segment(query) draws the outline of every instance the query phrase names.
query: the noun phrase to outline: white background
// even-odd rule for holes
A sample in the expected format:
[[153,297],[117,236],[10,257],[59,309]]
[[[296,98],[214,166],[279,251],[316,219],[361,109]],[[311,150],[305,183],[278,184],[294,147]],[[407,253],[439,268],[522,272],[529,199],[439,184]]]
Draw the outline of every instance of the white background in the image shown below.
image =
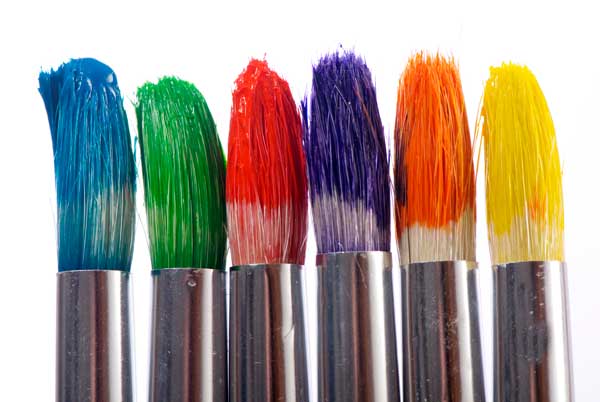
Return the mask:
[[[55,287],[56,258],[55,243],[55,202],[51,142],[44,106],[36,88],[39,69],[55,67],[70,58],[92,56],[106,63],[116,71],[129,115],[132,135],[136,134],[132,102],[137,86],[166,74],[192,81],[206,97],[226,147],[233,81],[252,57],[266,57],[272,67],[288,80],[298,102],[309,87],[312,62],[341,44],[364,56],[373,73],[386,134],[392,136],[398,78],[412,52],[423,49],[453,54],[459,62],[470,124],[473,129],[482,89],[489,67],[508,59],[531,66],[545,92],[555,122],[563,165],[566,215],[566,251],[569,270],[576,398],[579,402],[598,401],[600,354],[600,271],[598,267],[600,215],[598,211],[599,191],[600,103],[599,14],[592,6],[518,2],[481,5],[457,2],[447,5],[432,3],[383,5],[370,2],[334,4],[306,1],[285,5],[213,3],[211,7],[200,4],[134,2],[86,2],[46,1],[39,4],[3,0],[0,9],[0,401],[52,401],[54,397]],[[138,193],[138,219],[133,271],[138,401],[147,400],[150,293],[150,264],[146,240],[142,194]],[[478,192],[478,258],[482,269],[481,286],[488,394],[491,398],[491,281],[485,224],[484,195],[480,174]],[[314,261],[315,249],[311,231],[307,262]]]

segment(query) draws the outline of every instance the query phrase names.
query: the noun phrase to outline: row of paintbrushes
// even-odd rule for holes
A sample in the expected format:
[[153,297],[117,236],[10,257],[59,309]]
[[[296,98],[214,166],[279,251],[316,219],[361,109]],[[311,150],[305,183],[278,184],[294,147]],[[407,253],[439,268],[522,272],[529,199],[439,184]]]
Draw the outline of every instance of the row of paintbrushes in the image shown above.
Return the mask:
[[[395,402],[401,400],[390,251],[391,209],[389,159],[371,75],[363,60],[349,52],[326,55],[314,66],[311,94],[297,108],[287,83],[262,61],[252,60],[236,81],[231,112],[227,165],[208,105],[194,85],[171,77],[138,88],[136,107],[154,289],[150,384],[150,401],[277,401],[300,402],[309,400],[304,275],[309,197],[317,242],[318,316],[310,318],[318,324],[318,400],[326,402]],[[475,254],[475,174],[473,150],[458,70],[452,59],[418,54],[410,60],[399,82],[393,157],[393,204],[401,265],[403,394],[405,402],[484,402]],[[114,71],[94,59],[79,59],[40,75],[40,90],[48,113],[54,151],[58,216],[58,299],[57,401],[132,401],[129,277],[134,237],[136,170],[128,124]],[[492,69],[486,84],[476,133],[484,148],[488,228],[494,276],[494,392],[496,402],[570,401],[572,396],[563,243],[563,210],[561,172],[553,124],[543,95],[533,74],[525,67],[507,64]],[[234,267],[225,271],[228,236]],[[230,300],[226,301],[227,274],[230,278]],[[227,303],[230,307],[227,337]]]

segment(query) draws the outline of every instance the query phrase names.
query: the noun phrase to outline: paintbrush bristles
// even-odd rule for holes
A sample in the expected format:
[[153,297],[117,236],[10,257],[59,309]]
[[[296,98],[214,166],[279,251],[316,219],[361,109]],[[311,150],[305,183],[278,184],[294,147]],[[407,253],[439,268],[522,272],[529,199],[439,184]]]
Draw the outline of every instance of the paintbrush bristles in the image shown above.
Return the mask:
[[313,219],[319,253],[366,251],[390,251],[390,193],[388,156],[383,129],[378,109],[375,90],[368,68],[362,59],[350,52],[327,55],[313,69],[312,93],[310,99],[310,117],[307,101],[303,101],[304,133],[304,144],[307,160]]
[[504,64],[490,69],[490,75],[485,88],[478,128],[484,144],[487,216],[491,258],[493,265],[519,261],[556,260],[562,261],[564,257],[563,244],[564,216],[563,208],[562,175],[553,122],[545,98],[535,77],[527,67],[510,64]]
[[57,200],[58,271],[93,269],[129,270],[132,260],[135,220],[135,167],[128,124],[115,74],[109,67],[93,59],[78,59],[62,65],[56,71],[42,72],[39,77],[40,92],[45,104],[51,131],[54,156],[55,179]]
[[205,99],[193,84],[175,78],[167,77],[159,80],[157,84],[147,83],[137,90],[138,102],[136,106],[144,183],[146,209],[148,220],[151,259],[153,268],[205,268],[224,269],[227,247],[225,199],[225,161],[215,124]]
[[231,116],[228,152],[227,183],[227,206],[230,242],[233,265],[293,263],[304,264],[307,230],[307,186],[305,158],[302,149],[301,124],[300,117],[287,82],[270,69],[265,61],[252,60],[236,81]]
[[453,60],[442,57],[417,54],[409,62],[400,80],[397,103],[395,137],[395,163],[394,167],[396,232],[402,265],[419,262],[462,260],[475,261],[475,180],[472,149],[463,94],[458,70]]

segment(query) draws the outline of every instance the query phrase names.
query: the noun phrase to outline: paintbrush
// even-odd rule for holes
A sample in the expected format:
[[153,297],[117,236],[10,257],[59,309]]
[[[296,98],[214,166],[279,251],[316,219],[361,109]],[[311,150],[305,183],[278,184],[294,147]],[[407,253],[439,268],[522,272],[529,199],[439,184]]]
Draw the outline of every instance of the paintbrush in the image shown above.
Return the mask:
[[304,122],[304,144],[308,168],[311,206],[318,251],[317,261],[318,281],[318,401],[338,402],[400,401],[392,280],[392,260],[390,252],[390,192],[388,155],[374,87],[369,70],[364,61],[350,52],[328,54],[314,66],[310,107],[306,98],[302,105]]
[[299,114],[287,82],[270,69],[265,61],[252,60],[237,79],[233,97],[228,148],[227,189],[226,193],[229,234],[232,256],[230,306],[230,400],[234,402],[259,401],[277,401],[300,402],[309,400],[305,317],[304,312],[304,278],[303,267],[306,249],[308,196],[305,159],[302,148],[302,128]]
[[135,196],[135,168],[127,120],[115,73],[106,65],[91,58],[72,60],[49,72],[42,72],[39,77],[39,90],[46,107],[53,144],[57,208],[58,273],[57,278],[57,344],[56,401],[133,401],[132,374],[131,317],[129,278],[134,238]]
[[458,69],[453,60],[420,53],[411,58],[400,79],[396,112],[394,173],[396,234],[401,262],[403,349],[403,399],[407,402],[446,401],[476,402],[485,401],[478,308],[478,270],[475,258],[475,179],[472,148],[464,99]]
[[490,76],[485,87],[478,127],[484,150],[488,231],[494,283],[494,401],[529,402],[569,401],[573,400],[566,273],[563,242],[564,220],[561,166],[552,118],[542,91],[535,77],[527,67],[510,64],[490,68]]
[[225,261],[227,249],[225,194],[225,161],[215,124],[205,99],[193,84],[174,78],[162,78],[156,84],[147,83],[138,89],[136,110],[140,143],[153,282],[152,330],[150,368],[150,401],[227,402],[226,307],[226,280]]

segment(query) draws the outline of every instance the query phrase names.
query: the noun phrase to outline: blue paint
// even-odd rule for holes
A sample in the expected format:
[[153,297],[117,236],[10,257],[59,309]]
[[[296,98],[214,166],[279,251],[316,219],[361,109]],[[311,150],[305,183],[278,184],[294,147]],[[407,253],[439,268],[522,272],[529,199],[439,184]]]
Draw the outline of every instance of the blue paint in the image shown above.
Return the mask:
[[[369,70],[364,61],[350,52],[326,55],[313,69],[313,80],[310,101],[310,117],[306,98],[302,105],[304,132],[304,145],[307,159],[311,200],[319,253],[353,251],[390,251],[390,200],[389,161],[383,128],[377,105],[376,93]],[[338,201],[331,204],[327,201],[332,197]]]
[[39,89],[47,111],[53,144],[57,208],[58,266],[60,271],[93,269],[129,271],[132,257],[135,220],[135,166],[128,124],[115,74],[108,66],[94,59],[74,59],[49,72],[42,72],[39,77]]

